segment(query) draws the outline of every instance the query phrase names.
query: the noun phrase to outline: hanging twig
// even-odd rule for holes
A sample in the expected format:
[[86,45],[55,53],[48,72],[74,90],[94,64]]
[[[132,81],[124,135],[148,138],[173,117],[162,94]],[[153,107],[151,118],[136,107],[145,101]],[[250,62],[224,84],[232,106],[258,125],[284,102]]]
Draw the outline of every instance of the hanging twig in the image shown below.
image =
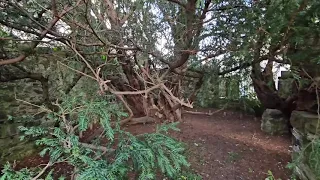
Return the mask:
[[[30,50],[34,50],[38,45],[43,38],[45,38],[48,32],[51,31],[51,30],[62,17],[70,11],[77,7],[79,5],[80,5],[81,0],[79,0],[75,6],[68,7],[63,10],[59,15],[55,16],[54,17],[47,27],[43,30],[37,39],[36,40],[38,41],[33,41],[30,46],[29,48]],[[31,54],[24,53],[15,58],[3,60],[0,60],[0,65],[4,65],[16,63],[21,61],[25,60],[26,57],[30,55]],[[55,1],[54,0],[51,2],[55,3]]]
[[52,166],[51,162],[48,162],[46,166],[38,173],[38,175],[31,179],[33,180],[37,180],[50,166]]
[[206,115],[211,116],[224,110],[225,108],[224,107],[220,109],[213,112],[209,111],[210,112],[202,112],[190,111],[184,110],[183,112],[185,113],[199,115]]

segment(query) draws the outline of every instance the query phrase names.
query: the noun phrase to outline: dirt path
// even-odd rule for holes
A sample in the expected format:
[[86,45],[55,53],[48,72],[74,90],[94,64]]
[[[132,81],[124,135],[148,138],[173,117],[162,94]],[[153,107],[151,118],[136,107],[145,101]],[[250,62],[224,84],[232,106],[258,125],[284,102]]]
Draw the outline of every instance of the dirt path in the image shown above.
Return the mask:
[[[276,178],[280,178],[286,180],[290,177],[290,171],[285,167],[291,159],[289,148],[291,141],[289,136],[269,136],[260,131],[260,121],[251,116],[244,116],[239,113],[228,111],[223,111],[211,116],[184,114],[183,121],[180,125],[181,132],[173,134],[174,136],[189,145],[188,155],[192,165],[192,168],[202,176],[204,180],[263,180],[267,177],[266,173],[271,170]],[[137,133],[142,132],[151,131],[151,125],[140,126],[130,127],[130,131]]]
[[[251,116],[246,116],[239,113],[228,111],[222,111],[211,116],[184,114],[183,117],[184,121],[179,124],[180,132],[172,133],[175,137],[189,145],[187,154],[192,165],[192,169],[201,175],[204,180],[264,180],[267,176],[266,174],[268,170],[272,171],[276,178],[280,178],[286,180],[290,177],[290,171],[284,167],[291,160],[289,149],[291,140],[289,136],[269,136],[260,131],[260,121]],[[125,129],[135,134],[150,132],[155,131],[155,124],[148,124],[146,125],[140,125],[130,126]],[[18,164],[20,168],[28,166],[36,166],[47,161],[38,156],[34,156],[26,159]],[[70,175],[73,170],[62,164],[59,164],[55,169],[58,174]]]

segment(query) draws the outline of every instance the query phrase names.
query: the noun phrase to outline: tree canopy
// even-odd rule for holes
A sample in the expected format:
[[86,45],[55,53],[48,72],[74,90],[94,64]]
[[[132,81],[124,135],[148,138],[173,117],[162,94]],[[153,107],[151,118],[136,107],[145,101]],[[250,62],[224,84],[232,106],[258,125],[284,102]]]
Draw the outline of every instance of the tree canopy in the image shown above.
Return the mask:
[[[319,80],[319,60],[320,2],[316,0],[153,0],[73,0],[6,0],[0,2],[0,83],[24,79],[31,79],[41,82],[43,101],[38,103],[45,106],[52,113],[59,113],[63,108],[59,107],[64,95],[68,96],[80,79],[86,77],[97,83],[93,93],[103,99],[107,95],[112,95],[124,107],[124,111],[129,114],[127,118],[122,118],[119,124],[140,122],[138,118],[155,116],[172,122],[181,120],[181,109],[185,107],[192,108],[199,92],[205,94],[199,98],[204,98],[208,87],[205,83],[223,77],[241,76],[242,80],[252,85],[257,97],[265,108],[277,108],[289,116],[293,110],[303,107],[298,103],[303,100],[306,93],[314,99],[318,89],[309,89]],[[50,91],[54,80],[44,72],[34,69],[32,65],[40,62],[39,57],[50,57],[54,53],[61,53],[56,58],[58,64],[70,70],[73,75],[64,75],[67,82],[60,86],[59,93]],[[291,74],[297,80],[292,84],[293,94],[285,98],[280,96],[275,84],[275,67],[289,65]],[[110,129],[109,124],[103,125],[96,135]],[[144,167],[140,167],[143,176],[151,176]],[[305,85],[297,83],[303,79],[313,80]],[[208,88],[218,89],[218,86],[212,85]],[[63,120],[63,113],[56,118]],[[307,109],[314,109],[313,103]],[[173,176],[172,172],[161,169]],[[174,166],[180,169],[180,163]],[[113,133],[108,133],[110,139]]]
[[[173,87],[188,78],[193,78],[199,85],[207,76],[219,76],[241,70],[250,72],[251,66],[253,71],[252,76],[254,80],[263,81],[269,78],[261,78],[260,62],[267,60],[269,69],[273,67],[274,62],[299,66],[307,61],[316,62],[318,55],[317,45],[318,41],[317,35],[319,30],[318,9],[318,2],[294,0],[282,1],[224,1],[207,1],[197,0],[183,1],[166,1],[74,1],[70,2],[58,1],[6,1],[1,3],[1,21],[3,36],[2,60],[1,65],[17,64],[30,56],[36,55],[36,47],[44,46],[63,49],[71,52],[75,58],[83,64],[82,73],[86,69],[98,82],[102,91],[142,91],[137,93],[130,92],[131,96],[122,93],[129,104],[140,99],[140,94],[162,83],[172,91],[172,97],[170,92],[163,92],[172,105],[181,106],[192,106],[186,102],[176,101],[183,96]],[[16,46],[15,52],[10,52],[3,45]],[[145,108],[141,107],[133,109],[136,114],[146,114],[140,110]],[[258,85],[254,81],[256,91]],[[276,91],[272,87],[269,91]],[[259,97],[263,102],[263,97]]]

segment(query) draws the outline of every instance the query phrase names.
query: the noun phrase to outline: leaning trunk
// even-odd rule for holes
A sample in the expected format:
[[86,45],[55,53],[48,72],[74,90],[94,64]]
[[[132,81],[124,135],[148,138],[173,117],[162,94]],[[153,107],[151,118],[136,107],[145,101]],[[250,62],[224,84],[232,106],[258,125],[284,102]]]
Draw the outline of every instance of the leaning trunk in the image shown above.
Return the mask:
[[290,117],[291,113],[295,108],[294,102],[295,98],[294,96],[287,98],[289,99],[284,99],[280,97],[275,87],[275,83],[273,78],[273,74],[272,70],[273,66],[273,61],[268,61],[268,62],[263,72],[260,71],[260,67],[259,63],[255,68],[254,66],[251,75],[251,77],[253,84],[254,89],[256,93],[257,97],[263,106],[263,107],[271,109],[277,109],[281,111],[282,111],[285,116]]

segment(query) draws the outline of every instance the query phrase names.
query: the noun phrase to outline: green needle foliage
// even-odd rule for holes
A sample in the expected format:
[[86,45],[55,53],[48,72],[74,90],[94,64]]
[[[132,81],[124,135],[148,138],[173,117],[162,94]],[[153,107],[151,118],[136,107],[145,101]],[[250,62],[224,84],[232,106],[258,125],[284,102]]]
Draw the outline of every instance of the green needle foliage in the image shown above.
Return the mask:
[[300,152],[296,154],[296,157],[295,157],[293,162],[289,163],[287,167],[290,169],[294,170],[297,166],[300,167],[302,163],[308,165],[316,178],[318,180],[320,179],[320,141],[319,137],[316,137],[309,142],[304,144]]
[[[168,130],[180,130],[176,127],[177,123],[169,124],[157,127],[156,132],[149,134],[143,134],[135,136],[128,132],[122,130],[119,125],[120,119],[126,116],[119,105],[107,97],[90,97],[89,101],[83,94],[76,97],[68,97],[61,103],[56,105],[60,108],[59,112],[52,112],[48,114],[48,119],[59,123],[60,127],[19,127],[24,134],[21,138],[37,138],[35,143],[43,148],[40,154],[42,156],[49,155],[50,159],[48,167],[62,162],[74,167],[74,174],[76,179],[85,180],[87,179],[94,180],[106,179],[111,180],[117,180],[128,179],[128,175],[131,174],[138,179],[144,180],[151,179],[155,179],[160,176],[175,179],[175,177],[186,177],[181,175],[183,171],[189,164],[184,154],[184,144],[168,136]],[[9,163],[3,168],[1,180],[22,179],[31,179],[40,174],[40,177],[46,179],[53,179],[55,172],[39,168],[26,168],[18,171],[14,171]],[[104,129],[103,133],[93,143],[81,142],[80,133],[85,132],[93,123],[98,124]]]
[[311,169],[315,172],[315,176],[319,179],[320,179],[320,139],[318,138],[311,142],[311,151],[308,158],[309,162],[307,163],[309,164]]

